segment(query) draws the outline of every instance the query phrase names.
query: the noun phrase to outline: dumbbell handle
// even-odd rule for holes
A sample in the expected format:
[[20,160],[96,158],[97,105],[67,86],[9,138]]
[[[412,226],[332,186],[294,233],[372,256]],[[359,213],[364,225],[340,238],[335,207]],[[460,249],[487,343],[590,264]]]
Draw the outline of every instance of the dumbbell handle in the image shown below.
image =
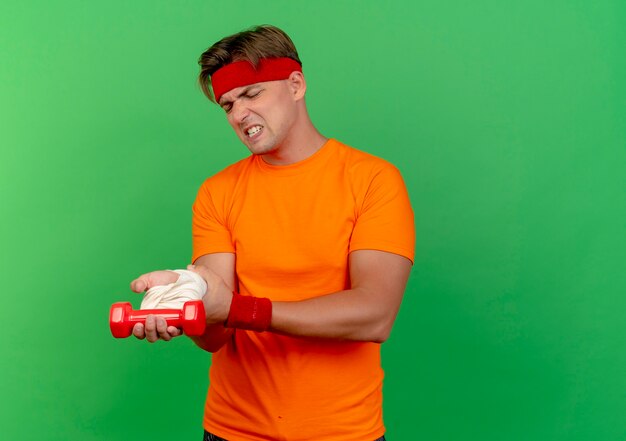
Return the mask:
[[129,302],[121,302],[113,304],[110,310],[110,328],[113,336],[117,338],[124,338],[130,336],[134,325],[138,323],[144,323],[148,315],[153,315],[161,317],[165,319],[168,326],[174,326],[182,329],[188,335],[202,335],[205,329],[205,312],[203,304],[201,300],[193,300],[185,303],[182,310],[170,309],[134,310]]
[[146,310],[131,310],[129,314],[126,316],[125,321],[133,324],[140,323],[144,323],[148,315],[153,315],[161,317],[165,319],[168,326],[182,327],[182,310],[170,309],[150,309]]

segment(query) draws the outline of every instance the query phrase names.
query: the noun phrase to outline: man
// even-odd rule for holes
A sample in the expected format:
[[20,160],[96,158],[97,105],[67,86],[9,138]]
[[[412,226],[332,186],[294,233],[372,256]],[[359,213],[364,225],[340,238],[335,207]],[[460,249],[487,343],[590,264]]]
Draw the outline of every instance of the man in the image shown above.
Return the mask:
[[[385,438],[382,417],[382,370],[380,364],[380,344],[388,338],[400,304],[413,261],[414,245],[413,215],[405,187],[398,170],[387,162],[322,136],[312,124],[305,103],[306,83],[298,54],[288,35],[273,26],[262,26],[221,39],[201,55],[199,80],[205,95],[224,109],[227,120],[252,155],[224,169],[203,183],[193,207],[193,269],[207,281],[208,289],[204,299],[207,329],[202,337],[192,337],[198,346],[213,353],[204,419],[205,439],[238,441],[283,440],[372,441]],[[177,337],[182,331],[151,315],[144,325],[135,325],[134,335],[152,342]],[[141,276],[130,285],[135,292],[176,281],[178,274],[160,271]]]

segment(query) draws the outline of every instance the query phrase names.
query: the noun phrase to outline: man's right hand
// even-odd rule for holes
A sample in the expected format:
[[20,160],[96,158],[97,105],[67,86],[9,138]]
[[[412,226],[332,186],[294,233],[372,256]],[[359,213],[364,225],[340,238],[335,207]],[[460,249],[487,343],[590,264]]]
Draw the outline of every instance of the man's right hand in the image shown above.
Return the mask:
[[[199,257],[195,263],[197,268],[187,268],[201,274],[208,284],[208,294],[203,299],[207,313],[207,326],[204,336],[189,336],[199,347],[209,352],[214,352],[220,349],[235,331],[231,328],[224,328],[223,323],[226,319],[228,312],[228,307],[223,313],[223,308],[214,308],[218,299],[227,300],[229,306],[233,291],[237,285],[235,273],[235,253],[214,253]],[[168,326],[165,320],[157,316],[148,316],[145,324],[136,324],[133,329],[133,335],[137,338],[155,342],[160,339],[168,341],[175,337],[182,335],[182,331],[176,327]],[[153,286],[166,285],[177,281],[178,274],[171,271],[156,271],[142,275],[131,283],[131,288],[134,292],[141,293]],[[213,293],[219,286],[222,296],[217,296]],[[218,314],[219,318],[214,316]]]
[[[168,341],[175,337],[182,335],[182,331],[174,326],[167,326],[167,322],[164,318],[154,315],[148,315],[144,324],[138,323],[133,327],[133,335],[139,339],[145,339],[151,343],[155,342],[160,339]],[[172,271],[167,271],[155,271],[142,275],[131,282],[130,286],[133,291],[137,293],[142,293],[155,286],[167,285],[171,283],[175,283],[180,275]]]

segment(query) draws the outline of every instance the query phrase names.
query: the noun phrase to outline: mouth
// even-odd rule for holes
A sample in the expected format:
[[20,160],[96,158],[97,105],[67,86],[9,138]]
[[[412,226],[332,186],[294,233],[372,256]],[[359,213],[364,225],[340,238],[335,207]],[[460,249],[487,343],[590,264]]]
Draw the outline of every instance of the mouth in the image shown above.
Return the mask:
[[255,125],[246,129],[245,132],[248,138],[253,138],[257,136],[262,131],[263,127],[264,126],[259,125]]

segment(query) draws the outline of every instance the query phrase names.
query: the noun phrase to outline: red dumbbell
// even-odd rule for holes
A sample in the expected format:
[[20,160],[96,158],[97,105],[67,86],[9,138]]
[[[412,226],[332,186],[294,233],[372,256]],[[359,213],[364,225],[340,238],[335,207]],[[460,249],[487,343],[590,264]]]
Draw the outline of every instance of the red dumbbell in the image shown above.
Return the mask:
[[202,335],[205,329],[206,323],[205,311],[202,300],[193,300],[185,303],[182,310],[170,309],[133,310],[130,302],[119,302],[112,305],[110,311],[110,327],[112,334],[115,338],[125,338],[131,336],[133,327],[137,323],[144,323],[148,315],[154,315],[162,317],[166,320],[168,326],[182,327],[183,331],[186,335]]

